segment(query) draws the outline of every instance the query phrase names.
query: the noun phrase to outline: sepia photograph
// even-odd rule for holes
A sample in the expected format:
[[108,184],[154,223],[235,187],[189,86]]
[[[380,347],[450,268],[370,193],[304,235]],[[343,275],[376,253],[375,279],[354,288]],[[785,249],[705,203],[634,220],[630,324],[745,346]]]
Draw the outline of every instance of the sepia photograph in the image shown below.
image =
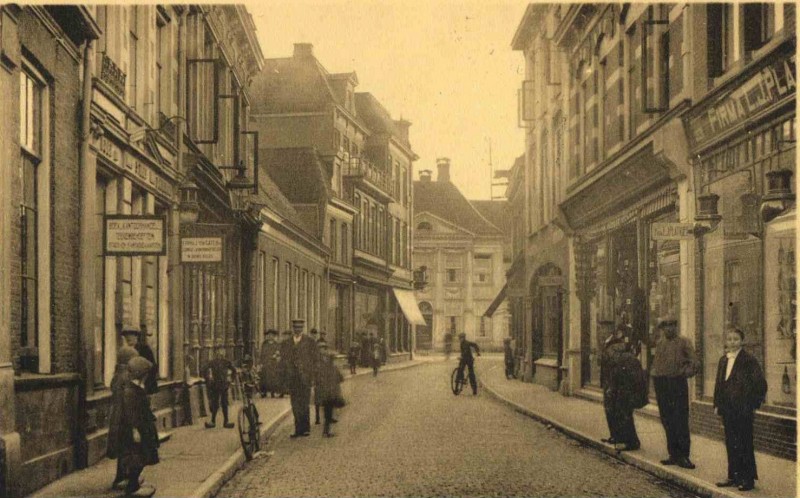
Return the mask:
[[237,0],[208,4],[138,0],[65,2],[0,3],[0,425],[0,498],[479,497],[781,498],[797,496],[796,2],[605,3],[504,0]]

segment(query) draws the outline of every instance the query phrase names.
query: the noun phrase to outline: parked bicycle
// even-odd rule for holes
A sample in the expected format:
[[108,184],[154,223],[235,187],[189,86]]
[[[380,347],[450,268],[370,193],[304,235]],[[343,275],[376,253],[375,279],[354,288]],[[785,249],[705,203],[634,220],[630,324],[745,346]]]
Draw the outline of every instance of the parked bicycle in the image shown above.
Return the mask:
[[257,385],[254,378],[245,371],[242,371],[236,378],[236,389],[241,393],[242,401],[242,406],[238,413],[238,427],[241,444],[247,460],[251,460],[253,456],[260,448],[259,428],[260,424],[258,411],[253,400],[254,395],[257,390]]

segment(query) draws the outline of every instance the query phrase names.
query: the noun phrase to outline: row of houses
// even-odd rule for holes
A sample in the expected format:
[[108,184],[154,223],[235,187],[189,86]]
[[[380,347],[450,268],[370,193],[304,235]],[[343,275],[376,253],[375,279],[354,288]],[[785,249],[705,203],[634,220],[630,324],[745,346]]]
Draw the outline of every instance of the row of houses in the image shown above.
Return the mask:
[[267,328],[288,329],[292,318],[304,318],[308,328],[327,329],[329,340],[342,352],[359,332],[372,332],[385,339],[392,359],[408,357],[413,347],[412,322],[423,323],[414,299],[411,259],[412,165],[417,158],[408,140],[409,121],[395,120],[372,94],[355,92],[356,73],[331,74],[317,61],[309,44],[297,44],[290,58],[264,59],[251,16],[243,6],[158,5],[126,6],[8,6],[0,7],[0,83],[5,96],[0,147],[5,169],[0,180],[0,354],[0,496],[22,496],[71,471],[90,465],[104,457],[112,377],[122,329],[139,329],[157,358],[159,381],[151,402],[161,430],[188,422],[198,387],[186,392],[185,385],[218,350],[236,362],[256,352]]
[[762,363],[769,386],[765,404],[756,414],[755,447],[788,458],[796,458],[796,245],[794,175],[796,168],[796,68],[795,4],[786,3],[712,4],[530,4],[514,35],[513,48],[525,54],[526,74],[520,90],[520,125],[526,128],[526,150],[510,171],[509,203],[515,216],[513,261],[507,276],[512,329],[524,378],[570,395],[599,397],[601,344],[620,322],[630,326],[633,339],[643,342],[642,364],[649,366],[657,338],[656,323],[661,317],[679,320],[681,334],[694,343],[703,367],[692,383],[691,421],[694,432],[720,438],[723,434],[711,408],[716,366],[723,352],[725,328],[735,326],[745,332],[745,348]]

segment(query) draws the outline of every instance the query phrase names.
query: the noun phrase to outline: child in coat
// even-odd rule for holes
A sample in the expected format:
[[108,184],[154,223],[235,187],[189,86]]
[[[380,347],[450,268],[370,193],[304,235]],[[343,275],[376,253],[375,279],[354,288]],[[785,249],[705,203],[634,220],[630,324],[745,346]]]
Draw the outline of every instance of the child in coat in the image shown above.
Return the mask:
[[128,483],[125,489],[127,496],[146,497],[152,496],[155,492],[155,487],[141,484],[139,478],[145,466],[154,465],[159,462],[158,450],[159,442],[155,421],[145,389],[145,380],[154,364],[137,355],[128,362],[130,381],[123,387],[122,406],[119,431],[120,453],[119,457],[122,462],[122,467],[128,478]]
[[344,406],[344,400],[341,392],[341,388],[340,384],[343,380],[343,376],[334,363],[334,358],[335,354],[328,352],[326,343],[319,343],[320,359],[317,375],[315,390],[315,402],[323,407],[324,417],[323,437],[333,437],[334,435],[330,430],[330,425],[338,421],[333,418],[334,408],[340,408]]
[[123,460],[118,458],[120,451],[119,439],[120,431],[120,422],[122,411],[122,398],[125,386],[130,380],[128,368],[128,362],[134,357],[139,356],[138,350],[124,344],[117,353],[117,363],[111,383],[111,400],[109,418],[109,427],[107,439],[107,457],[111,459],[117,459],[116,473],[112,485],[113,490],[123,490],[127,486],[128,480],[121,464]]
[[348,353],[348,362],[351,374],[356,375],[356,368],[358,360],[361,354],[361,349],[359,343],[355,341],[352,341]]

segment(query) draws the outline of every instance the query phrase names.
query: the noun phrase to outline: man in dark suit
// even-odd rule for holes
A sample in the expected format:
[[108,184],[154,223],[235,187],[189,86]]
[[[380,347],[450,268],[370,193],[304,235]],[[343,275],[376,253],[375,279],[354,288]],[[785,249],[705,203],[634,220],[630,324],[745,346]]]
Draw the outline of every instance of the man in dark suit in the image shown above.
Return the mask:
[[281,360],[282,378],[291,398],[291,403],[295,424],[295,432],[290,437],[308,436],[310,432],[310,421],[309,410],[311,390],[317,371],[319,355],[315,340],[303,334],[304,320],[295,318],[292,322],[292,337],[282,343]]
[[754,412],[763,402],[767,389],[766,381],[758,361],[751,355],[742,349],[744,334],[740,329],[732,328],[726,334],[726,353],[719,361],[714,393],[714,402],[715,412],[722,417],[728,461],[727,480],[716,484],[721,487],[738,486],[739,491],[748,491],[754,489],[754,481],[757,477],[753,443],[753,430]]
[[473,395],[477,395],[477,383],[474,371],[474,358],[472,354],[472,350],[473,348],[479,357],[480,355],[480,350],[477,344],[466,339],[466,333],[461,333],[458,335],[460,343],[460,350],[461,356],[459,364],[459,376],[463,379],[465,365],[468,369],[468,376]]

